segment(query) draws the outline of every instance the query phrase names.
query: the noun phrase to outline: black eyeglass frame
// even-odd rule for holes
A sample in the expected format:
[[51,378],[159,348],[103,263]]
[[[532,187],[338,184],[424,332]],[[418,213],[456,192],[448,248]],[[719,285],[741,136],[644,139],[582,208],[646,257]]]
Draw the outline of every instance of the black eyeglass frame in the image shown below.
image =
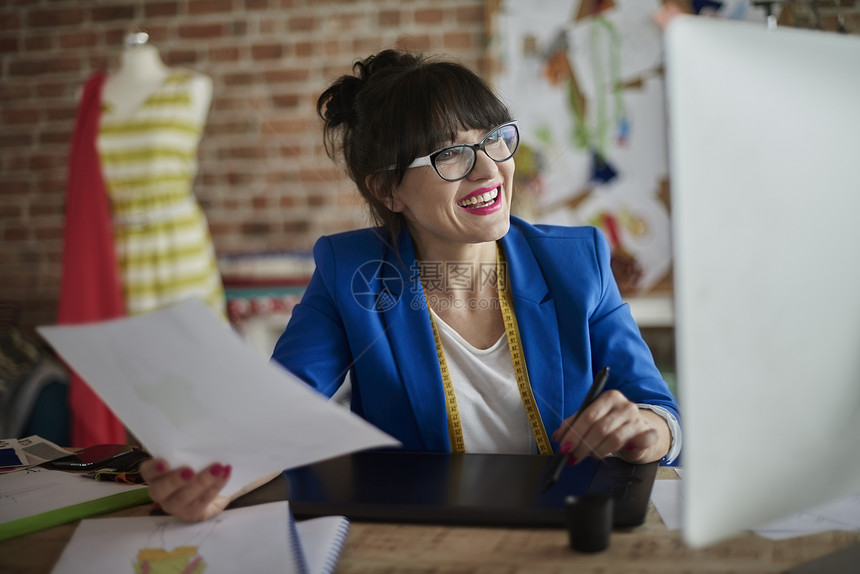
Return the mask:
[[[491,159],[497,163],[501,163],[512,158],[519,146],[520,138],[517,119],[495,127],[488,131],[484,137],[480,142],[473,144],[456,144],[444,147],[429,154],[415,159],[407,166],[407,169],[415,167],[432,166],[439,177],[446,181],[455,182],[466,178],[473,169],[477,162],[477,155],[478,151],[482,151]],[[473,154],[473,159],[469,168],[462,176],[455,178],[447,178],[441,174],[436,164],[436,158],[444,152],[456,148],[468,148],[472,150]],[[486,150],[486,141],[493,134],[511,125],[516,131],[516,144],[510,154],[506,157],[502,159],[495,159]]]

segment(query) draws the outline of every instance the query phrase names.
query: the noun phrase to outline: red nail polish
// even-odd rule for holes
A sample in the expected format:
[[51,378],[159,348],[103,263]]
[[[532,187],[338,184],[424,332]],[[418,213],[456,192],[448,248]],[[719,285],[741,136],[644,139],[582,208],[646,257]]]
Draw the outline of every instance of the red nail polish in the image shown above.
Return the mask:
[[228,478],[230,475],[232,471],[232,467],[231,465],[227,465],[224,469],[224,471],[222,475],[223,478]]
[[210,472],[213,476],[218,477],[222,475],[224,471],[224,467],[220,464],[216,463],[210,468]]
[[626,448],[629,451],[631,451],[637,448],[635,444],[631,443],[627,445]]
[[164,462],[158,462],[155,468],[157,472],[162,473],[166,472],[167,468]]
[[186,468],[181,471],[180,476],[183,480],[188,481],[192,479],[194,475],[194,473],[191,469],[187,468]]
[[568,454],[572,449],[572,447],[571,443],[567,442],[561,444],[560,451],[560,453],[564,455],[564,454]]
[[567,466],[572,466],[576,464],[577,463],[577,459],[575,458],[576,457],[570,456],[567,462]]

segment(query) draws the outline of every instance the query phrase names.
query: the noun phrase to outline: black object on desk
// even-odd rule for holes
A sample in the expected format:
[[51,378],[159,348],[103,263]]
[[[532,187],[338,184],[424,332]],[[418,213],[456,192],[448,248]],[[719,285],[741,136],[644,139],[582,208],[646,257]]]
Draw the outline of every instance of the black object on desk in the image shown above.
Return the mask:
[[292,512],[298,519],[326,515],[344,515],[354,520],[465,525],[565,527],[566,523],[566,497],[593,493],[609,494],[613,500],[613,527],[635,526],[644,522],[658,463],[633,465],[616,458],[608,458],[601,461],[589,458],[564,472],[554,488],[542,493],[543,481],[551,455],[465,454],[429,453],[380,450],[359,452],[291,470],[260,488],[234,501],[234,507],[288,498]]

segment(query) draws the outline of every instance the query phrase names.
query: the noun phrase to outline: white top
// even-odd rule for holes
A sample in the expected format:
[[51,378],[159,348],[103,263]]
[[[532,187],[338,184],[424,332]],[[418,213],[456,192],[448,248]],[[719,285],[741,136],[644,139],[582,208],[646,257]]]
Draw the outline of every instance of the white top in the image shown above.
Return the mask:
[[494,453],[537,454],[538,450],[516,381],[507,338],[504,334],[489,349],[478,349],[468,342],[431,309],[438,330],[456,398],[462,426],[466,452],[475,453]]
[[[529,454],[539,453],[516,381],[507,338],[504,333],[489,349],[477,349],[430,309],[437,326],[456,399],[461,421],[466,452]],[[666,409],[656,405],[637,404],[638,408],[650,410],[661,416],[668,424],[672,438],[670,449],[663,461],[670,464],[680,453],[682,445],[680,425],[675,417]],[[556,429],[546,429],[550,435]]]

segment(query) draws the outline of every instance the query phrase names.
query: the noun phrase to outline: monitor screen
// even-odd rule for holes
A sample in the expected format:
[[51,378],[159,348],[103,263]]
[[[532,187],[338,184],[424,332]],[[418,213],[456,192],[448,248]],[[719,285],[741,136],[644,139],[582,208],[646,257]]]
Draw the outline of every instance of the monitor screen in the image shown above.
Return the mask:
[[684,419],[684,534],[687,544],[700,547],[819,503],[860,491],[860,257],[860,37],[695,17],[678,17],[666,32],[666,65],[671,169],[678,392]]

